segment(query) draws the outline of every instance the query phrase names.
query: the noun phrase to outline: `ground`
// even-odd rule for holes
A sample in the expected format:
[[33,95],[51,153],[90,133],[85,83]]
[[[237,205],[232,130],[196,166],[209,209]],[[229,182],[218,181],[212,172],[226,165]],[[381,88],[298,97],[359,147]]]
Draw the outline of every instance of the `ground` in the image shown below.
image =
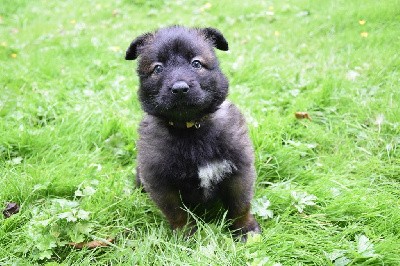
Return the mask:
[[[167,1],[157,0],[77,1],[14,0],[1,3],[0,10],[0,205],[4,210],[8,203],[17,203],[21,210],[0,218],[0,265],[7,265],[354,265],[400,265],[400,55],[400,0],[376,1],[310,1],[302,0],[280,1]],[[134,38],[142,33],[173,24],[217,27],[229,42],[230,52],[217,52],[230,84],[229,99],[240,107],[247,119],[256,155],[257,183],[253,210],[263,229],[262,236],[251,237],[247,244],[233,241],[223,212],[214,222],[205,223],[197,216],[199,231],[191,238],[172,233],[165,219],[146,195],[134,187],[137,127],[143,114],[137,99],[138,80],[135,72],[136,62],[124,61],[124,52]],[[107,245],[93,249],[74,247],[70,244],[90,241]],[[297,119],[295,112],[306,112],[311,119]]]

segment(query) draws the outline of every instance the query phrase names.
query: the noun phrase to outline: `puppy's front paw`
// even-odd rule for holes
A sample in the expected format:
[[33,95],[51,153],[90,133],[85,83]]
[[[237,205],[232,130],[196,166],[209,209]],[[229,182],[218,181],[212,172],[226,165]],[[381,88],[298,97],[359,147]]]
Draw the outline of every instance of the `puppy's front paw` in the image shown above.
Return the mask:
[[246,223],[237,230],[234,232],[234,236],[239,240],[242,242],[247,242],[248,237],[250,234],[254,235],[261,234],[262,231],[258,223],[254,218],[255,217],[251,217]]

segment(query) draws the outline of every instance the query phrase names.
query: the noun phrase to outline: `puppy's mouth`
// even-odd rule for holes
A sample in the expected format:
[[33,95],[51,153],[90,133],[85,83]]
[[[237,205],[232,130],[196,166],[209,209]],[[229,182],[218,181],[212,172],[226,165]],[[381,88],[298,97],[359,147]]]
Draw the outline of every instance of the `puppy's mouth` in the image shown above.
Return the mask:
[[183,96],[168,95],[158,95],[156,102],[156,111],[158,115],[163,117],[171,121],[177,121],[181,122],[192,121],[200,118],[209,113],[210,105],[210,101],[206,99],[208,99],[206,94],[200,95],[198,93],[194,93]]
[[200,98],[188,99],[182,98],[180,99],[174,99],[170,102],[169,107],[169,109],[173,110],[177,110],[177,111],[186,109],[190,108],[191,109],[201,109],[201,107],[205,105],[204,99]]
[[168,104],[164,103],[162,110],[160,110],[163,116],[171,120],[176,121],[189,121],[194,120],[204,115],[205,111],[208,107],[203,101],[195,101],[175,100]]

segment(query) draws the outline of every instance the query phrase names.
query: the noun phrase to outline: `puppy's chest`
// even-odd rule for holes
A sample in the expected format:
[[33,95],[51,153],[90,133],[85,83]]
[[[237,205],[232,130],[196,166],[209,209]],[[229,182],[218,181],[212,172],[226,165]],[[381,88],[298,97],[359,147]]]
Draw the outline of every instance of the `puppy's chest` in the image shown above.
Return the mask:
[[228,175],[233,173],[237,168],[231,161],[227,160],[214,160],[198,166],[197,176],[200,181],[200,187],[206,190],[210,189],[215,185],[222,181],[224,177]]
[[182,143],[176,147],[176,157],[177,163],[180,167],[176,167],[177,173],[183,179],[187,178],[196,180],[197,186],[205,190],[209,190],[222,181],[227,176],[235,172],[237,168],[233,161],[229,157],[229,152],[223,145],[211,137],[207,139],[202,139],[192,142]]

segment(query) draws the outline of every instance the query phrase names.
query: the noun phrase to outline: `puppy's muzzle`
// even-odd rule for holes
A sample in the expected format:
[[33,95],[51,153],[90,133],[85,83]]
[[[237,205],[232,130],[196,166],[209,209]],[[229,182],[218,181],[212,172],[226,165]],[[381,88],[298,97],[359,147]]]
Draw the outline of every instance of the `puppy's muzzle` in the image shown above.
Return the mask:
[[171,92],[174,94],[181,95],[186,94],[189,90],[189,85],[184,81],[178,81],[174,83],[171,89]]

